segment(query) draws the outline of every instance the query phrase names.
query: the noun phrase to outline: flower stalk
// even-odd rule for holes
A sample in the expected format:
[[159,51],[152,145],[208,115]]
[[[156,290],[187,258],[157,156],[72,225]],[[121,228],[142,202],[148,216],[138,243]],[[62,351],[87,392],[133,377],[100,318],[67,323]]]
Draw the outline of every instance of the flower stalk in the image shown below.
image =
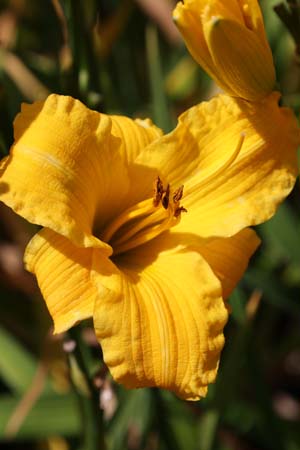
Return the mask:
[[90,370],[90,364],[91,356],[88,347],[82,339],[80,325],[69,330],[68,335],[69,339],[65,343],[64,348],[68,355],[71,374],[72,383],[78,397],[79,405],[82,416],[83,439],[82,450],[106,450],[106,446],[104,436],[103,412],[100,408],[99,399],[99,392],[94,385]]

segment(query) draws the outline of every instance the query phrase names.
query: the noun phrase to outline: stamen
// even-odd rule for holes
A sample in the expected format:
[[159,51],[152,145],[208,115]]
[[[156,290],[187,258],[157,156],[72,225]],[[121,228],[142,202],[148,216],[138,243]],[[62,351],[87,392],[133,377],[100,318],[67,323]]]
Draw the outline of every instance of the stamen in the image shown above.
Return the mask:
[[188,212],[187,209],[181,206],[177,208],[174,213],[174,217],[176,218],[180,216],[182,212]]
[[137,234],[135,239],[125,241],[124,244],[120,245],[116,243],[113,244],[113,254],[116,255],[137,247],[140,245],[149,241],[156,237],[164,231],[168,230],[173,226],[178,223],[179,216],[176,219],[175,215],[170,215],[167,220],[162,223],[148,229],[144,232]]
[[160,178],[158,176],[154,183],[154,193],[153,198],[150,198],[131,207],[125,211],[111,223],[108,226],[102,233],[101,238],[104,242],[109,242],[113,249],[113,254],[116,255],[138,246],[154,238],[164,231],[176,225],[180,220],[181,212],[186,212],[186,209],[180,205],[180,201],[183,195],[183,185],[174,191],[173,195],[170,200],[170,188],[169,183],[165,189]]
[[101,239],[105,242],[109,242],[111,238],[120,227],[129,221],[135,219],[140,216],[143,216],[152,212],[155,211],[155,207],[153,203],[152,199],[147,199],[140,202],[125,211],[112,222],[108,226],[101,234]]
[[158,176],[154,183],[154,193],[153,204],[156,208],[158,206],[162,198],[163,192],[164,192],[163,185],[163,184],[159,176]]
[[122,233],[122,234],[119,239],[115,240],[114,239],[113,246],[119,245],[128,240],[140,231],[152,225],[152,226],[169,218],[169,213],[166,217],[166,213],[165,211],[160,209],[149,215],[137,222],[137,224],[130,227],[127,232]]
[[162,201],[162,206],[165,208],[163,209],[168,209],[169,203],[170,187],[168,183],[166,190],[163,192]]
[[174,203],[177,203],[182,199],[184,186],[183,185],[181,186],[175,191],[173,195],[173,199]]

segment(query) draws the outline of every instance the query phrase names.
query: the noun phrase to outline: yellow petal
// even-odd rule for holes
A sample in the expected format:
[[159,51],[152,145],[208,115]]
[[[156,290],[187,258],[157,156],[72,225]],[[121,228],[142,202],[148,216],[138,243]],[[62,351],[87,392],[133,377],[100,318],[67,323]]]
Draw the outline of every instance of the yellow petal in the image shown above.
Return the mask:
[[[202,237],[221,236],[227,237],[235,234],[242,229],[268,220],[275,212],[277,207],[293,188],[297,174],[297,163],[296,152],[299,141],[299,133],[296,120],[291,110],[278,107],[278,94],[274,93],[263,102],[252,104],[242,100],[237,101],[226,96],[220,96],[207,103],[192,108],[181,116],[179,126],[187,127],[198,147],[198,167],[194,175],[185,182],[184,195],[181,203],[188,211],[174,230],[194,233]],[[244,138],[244,142],[238,155],[234,155],[242,134]],[[187,141],[186,146],[195,144]]]
[[178,2],[173,12],[173,19],[176,25],[179,29],[185,41],[186,46],[193,57],[210,76],[215,79],[222,89],[231,94],[231,87],[216,73],[217,69],[210,53],[210,50],[207,44],[206,37],[204,33],[204,25],[207,20],[204,15],[208,13],[218,14],[229,19],[238,21],[242,24],[244,22],[240,6],[236,0],[228,0],[226,3],[218,0],[185,0],[184,3]]
[[228,20],[234,21],[248,29],[253,31],[257,35],[267,44],[266,34],[265,34],[263,17],[257,0],[228,0],[225,2],[222,0],[188,0],[187,5],[187,9],[191,9],[200,16],[203,24],[208,21],[214,16],[218,16]]
[[[0,199],[29,221],[50,228],[67,237],[80,246],[93,246],[105,247],[110,248],[92,235],[94,217],[98,208],[105,209],[108,216],[120,205],[119,193],[128,190],[128,176],[118,154],[119,140],[111,136],[111,121],[109,117],[90,110],[77,100],[65,96],[51,95],[43,102],[38,102],[31,105],[23,105],[22,110],[15,120],[15,142],[2,170],[0,189]],[[114,166],[114,175],[118,181],[118,188],[112,183],[110,171]]]
[[274,89],[275,83],[275,72],[272,55],[269,47],[256,35],[245,27],[234,21],[214,16],[204,24],[204,31],[209,50],[217,71],[218,80],[222,80],[222,84],[230,88],[226,90],[233,95],[244,98],[251,101],[255,101],[267,95]]
[[143,148],[144,148],[152,142],[162,136],[162,130],[155,126],[150,119],[139,119],[133,120],[125,116],[112,115],[110,117],[112,121],[112,128],[111,132],[113,136],[120,138],[120,146],[118,151],[122,157],[127,163],[129,165],[133,163]]
[[[129,168],[131,174],[131,178],[134,182],[140,199],[144,199],[153,195],[153,183],[158,176],[160,176],[165,186],[169,183],[173,189],[177,188],[185,182],[199,168],[199,162],[202,157],[199,151],[199,145],[190,129],[190,123],[185,123],[179,118],[178,126],[171,132],[154,141],[142,150],[137,156],[132,167]],[[204,116],[200,126],[203,126],[203,135],[205,135],[207,127]],[[218,118],[218,112],[216,112],[216,121]],[[197,124],[200,117],[196,117]]]
[[199,160],[199,149],[187,126],[183,125],[177,127],[173,132],[155,139],[150,143],[138,152],[134,152],[134,159],[130,156],[128,170],[130,181],[130,189],[126,199],[122,202],[124,207],[131,206],[143,200],[153,196],[153,185],[158,175],[162,175],[162,181],[166,187],[169,182],[173,188],[178,187],[196,170]]
[[27,269],[36,275],[39,286],[53,320],[56,334],[67,330],[79,321],[88,318],[92,316],[95,300],[97,296],[97,291],[90,278],[92,260],[94,252],[101,254],[99,249],[75,247],[69,240],[48,229],[44,228],[37,234],[33,238],[28,245],[25,254],[25,263]]
[[209,75],[213,78],[215,69],[214,64],[209,51],[204,35],[200,13],[200,7],[198,10],[198,5],[194,4],[191,2],[186,3],[178,2],[173,14],[173,20],[184,38],[186,46],[193,57]]
[[204,258],[208,263],[217,277],[218,277],[222,284],[223,298],[228,298],[247,268],[249,260],[252,255],[260,244],[260,240],[254,231],[248,228],[241,231],[237,234],[229,238],[219,238],[213,239],[206,244],[200,247],[199,251]]
[[52,95],[44,102],[38,102],[32,105],[23,105],[22,111],[17,117],[15,123],[15,143],[8,158],[2,161],[0,170],[2,174],[0,188],[0,199],[29,221],[48,227],[72,240],[76,245],[85,246],[104,247],[110,254],[111,248],[93,235],[131,202],[131,193],[137,191],[136,183],[130,183],[131,174],[128,168],[132,166],[141,149],[160,136],[163,133],[148,120],[133,120],[120,116],[107,116],[90,110],[77,100],[65,96]]
[[[151,178],[158,174],[165,184],[169,183],[174,190],[184,184],[183,197],[180,204],[189,211],[182,215],[181,221],[173,231],[194,233],[205,238],[214,236],[225,237],[232,236],[242,229],[268,220],[275,212],[278,205],[289,193],[294,185],[297,174],[297,163],[296,152],[300,137],[296,119],[290,109],[278,107],[278,93],[274,93],[262,102],[255,103],[234,99],[224,95],[198,105],[181,114],[177,128],[172,132],[151,144],[142,151],[136,160],[136,179],[141,190],[149,188],[144,198],[151,195]],[[150,178],[143,172],[143,178],[139,177],[139,167],[146,167]],[[244,141],[239,153],[235,152],[243,135]]]
[[178,238],[165,233],[158,238],[116,258],[109,269],[107,260],[94,258],[93,276],[99,291],[99,297],[95,305],[94,318],[96,333],[104,353],[104,359],[116,381],[122,383],[127,387],[155,386],[170,389],[183,398],[195,401],[206,394],[208,384],[214,381],[217,371],[220,352],[224,341],[222,331],[227,319],[227,312],[222,299],[220,283],[200,254],[181,244]]
[[254,30],[256,34],[260,37],[261,41],[266,43],[267,46],[268,44],[264,26],[264,22],[261,10],[259,4],[257,0],[238,0],[240,4],[242,11],[245,24],[248,29]]
[[[118,151],[125,162],[127,169],[129,181],[129,188],[125,197],[122,201],[122,206],[123,210],[133,205],[147,197],[152,195],[153,182],[157,176],[157,171],[149,169],[147,164],[139,164],[139,155],[148,145],[162,137],[163,133],[162,130],[155,126],[150,119],[139,119],[133,120],[125,116],[110,116],[112,120],[112,135],[120,139],[120,146]],[[119,186],[118,180],[116,183]]]

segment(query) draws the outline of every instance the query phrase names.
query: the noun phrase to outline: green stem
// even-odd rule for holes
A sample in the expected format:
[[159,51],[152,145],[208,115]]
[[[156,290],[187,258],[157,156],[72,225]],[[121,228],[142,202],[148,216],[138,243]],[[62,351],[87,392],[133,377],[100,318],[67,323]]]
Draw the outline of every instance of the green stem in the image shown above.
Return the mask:
[[81,328],[78,326],[71,329],[68,333],[70,339],[75,345],[72,351],[68,352],[73,385],[78,397],[82,418],[82,431],[83,435],[82,450],[106,450],[104,431],[103,414],[99,405],[99,392],[94,386],[90,372],[91,355],[89,349],[82,339],[81,334]]
[[155,416],[156,419],[155,428],[159,430],[161,438],[165,445],[167,449],[178,450],[180,447],[177,441],[168,419],[169,415],[170,415],[166,404],[165,403],[162,393],[159,389],[155,388],[151,389],[154,402]]

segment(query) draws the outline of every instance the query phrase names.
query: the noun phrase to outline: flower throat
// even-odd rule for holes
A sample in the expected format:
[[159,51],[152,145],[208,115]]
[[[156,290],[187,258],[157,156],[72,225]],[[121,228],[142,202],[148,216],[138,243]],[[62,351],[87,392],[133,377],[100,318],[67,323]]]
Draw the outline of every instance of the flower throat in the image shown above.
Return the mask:
[[107,227],[102,234],[101,239],[110,244],[113,249],[113,255],[117,255],[123,253],[147,242],[156,237],[163,232],[179,223],[182,212],[186,212],[186,209],[179,205],[183,195],[183,186],[181,186],[171,194],[169,183],[165,188],[160,178],[158,176],[154,183],[153,197],[140,202],[129,208],[122,213],[114,220]]

